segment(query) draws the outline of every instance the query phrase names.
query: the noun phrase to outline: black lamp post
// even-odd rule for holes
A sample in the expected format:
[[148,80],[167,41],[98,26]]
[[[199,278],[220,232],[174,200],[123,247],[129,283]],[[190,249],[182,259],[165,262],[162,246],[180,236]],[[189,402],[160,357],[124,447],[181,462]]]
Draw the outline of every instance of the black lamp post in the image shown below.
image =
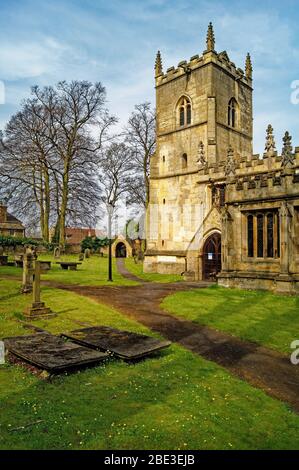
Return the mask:
[[108,261],[108,281],[111,282],[113,281],[112,274],[112,232],[112,218],[114,206],[113,203],[109,202],[108,205],[108,232],[109,242]]

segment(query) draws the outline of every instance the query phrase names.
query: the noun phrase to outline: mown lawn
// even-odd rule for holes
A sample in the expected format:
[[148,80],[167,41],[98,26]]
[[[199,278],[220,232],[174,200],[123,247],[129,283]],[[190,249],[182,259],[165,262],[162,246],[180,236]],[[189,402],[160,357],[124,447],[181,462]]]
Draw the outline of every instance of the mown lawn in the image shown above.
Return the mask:
[[213,286],[207,289],[192,290],[183,292],[179,292],[164,299],[162,306],[169,312],[197,323],[207,325],[219,330],[228,332],[243,339],[251,340],[285,353],[291,354],[290,344],[294,339],[299,339],[299,296],[289,297],[262,291],[252,291],[222,288],[217,286]]
[[[232,376],[222,368],[191,353],[175,344],[157,356],[131,366],[121,361],[109,361],[104,365],[69,375],[63,375],[48,382],[39,379],[20,367],[7,364],[0,366],[0,449],[279,449],[299,449],[299,416],[290,410],[286,405]],[[93,324],[103,324],[153,334],[138,323],[128,319],[112,309],[75,294],[43,286],[42,298],[58,314],[56,318],[35,322],[34,324],[55,333],[81,327],[75,321],[84,321]],[[0,279],[0,337],[19,334],[28,334],[29,330],[18,321],[25,306],[30,303],[30,296],[20,295],[17,281]],[[32,424],[22,429],[16,428]]]
[[126,258],[125,261],[125,265],[128,270],[135,275],[140,278],[151,282],[165,282],[167,283],[172,282],[183,281],[183,277],[180,275],[168,274],[148,273],[144,273],[143,270],[143,262],[139,261],[136,264],[133,258]]
[[[62,270],[59,264],[56,264],[56,261],[74,261],[78,262],[78,255],[67,255],[61,256],[58,260],[54,258],[52,254],[43,254],[38,257],[39,260],[48,260],[52,262],[51,270],[44,274],[43,273],[41,279],[69,284],[88,285],[94,286],[105,285],[138,285],[138,283],[124,278],[118,272],[115,259],[113,259],[113,283],[108,281],[108,258],[96,255],[92,255],[89,259],[85,259],[78,267],[77,271]],[[0,266],[0,276],[3,275],[22,276],[22,268],[11,266]]]
[[[51,270],[42,275],[41,279],[69,284],[88,285],[94,286],[107,285],[138,285],[138,282],[133,281],[126,279],[118,272],[116,264],[116,259],[112,259],[113,265],[113,283],[108,281],[108,261],[107,257],[101,257],[97,255],[92,255],[89,259],[85,259],[78,267],[77,271],[62,270],[59,264],[56,264],[56,261],[74,261],[78,262],[78,255],[63,255],[58,260],[54,258],[52,254],[43,254],[38,257],[39,260],[48,260],[52,262]],[[139,278],[153,282],[174,282],[183,280],[182,275],[152,274],[143,273],[143,263],[138,261],[137,265],[132,258],[125,258],[125,264],[128,270]],[[22,269],[14,266],[0,266],[0,275],[13,276],[22,276]]]

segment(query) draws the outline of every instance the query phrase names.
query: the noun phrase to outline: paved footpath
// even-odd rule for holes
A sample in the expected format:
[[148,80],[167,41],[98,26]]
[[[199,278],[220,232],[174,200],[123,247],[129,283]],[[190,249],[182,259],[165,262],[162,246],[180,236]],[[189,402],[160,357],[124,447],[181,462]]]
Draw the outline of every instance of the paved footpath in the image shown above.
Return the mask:
[[[252,342],[241,340],[226,333],[176,317],[163,310],[160,306],[161,301],[168,295],[180,291],[207,287],[210,283],[202,282],[195,282],[159,283],[145,282],[139,279],[141,282],[140,286],[107,286],[95,287],[71,285],[57,285],[57,287],[77,293],[113,307],[124,314],[138,321],[171,341],[176,342],[191,351],[222,366],[238,377],[263,390],[268,394],[290,404],[293,409],[299,413],[299,366],[291,365],[289,357],[273,350],[268,349]],[[132,274],[127,272],[122,260],[118,260],[118,267],[122,275],[132,279]],[[134,280],[138,279],[134,275]]]

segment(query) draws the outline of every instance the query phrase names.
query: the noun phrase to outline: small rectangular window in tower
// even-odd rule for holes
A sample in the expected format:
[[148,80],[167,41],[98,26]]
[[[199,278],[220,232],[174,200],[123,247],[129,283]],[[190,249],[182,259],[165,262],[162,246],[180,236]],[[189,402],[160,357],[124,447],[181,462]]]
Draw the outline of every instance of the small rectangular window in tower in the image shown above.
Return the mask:
[[224,185],[219,187],[219,193],[220,207],[224,207],[225,203],[225,187]]
[[182,169],[186,169],[187,167],[188,160],[187,156],[188,155],[184,153],[182,156]]

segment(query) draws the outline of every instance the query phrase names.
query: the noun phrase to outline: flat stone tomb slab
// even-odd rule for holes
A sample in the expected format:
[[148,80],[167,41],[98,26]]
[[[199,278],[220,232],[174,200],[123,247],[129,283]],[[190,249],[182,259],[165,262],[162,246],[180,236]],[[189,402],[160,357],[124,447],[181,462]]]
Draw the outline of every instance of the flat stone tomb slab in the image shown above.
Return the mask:
[[105,351],[109,351],[117,357],[127,360],[132,360],[141,358],[167,347],[172,343],[166,340],[162,341],[148,336],[120,330],[105,326],[98,326],[96,327],[91,327],[75,330],[62,335],[74,341],[91,348]]
[[45,333],[38,333],[33,335],[4,338],[5,347],[9,352],[27,362],[45,370],[56,373],[72,368],[88,365],[93,365],[100,362],[109,357],[109,354],[94,350],[66,340],[59,336]]

